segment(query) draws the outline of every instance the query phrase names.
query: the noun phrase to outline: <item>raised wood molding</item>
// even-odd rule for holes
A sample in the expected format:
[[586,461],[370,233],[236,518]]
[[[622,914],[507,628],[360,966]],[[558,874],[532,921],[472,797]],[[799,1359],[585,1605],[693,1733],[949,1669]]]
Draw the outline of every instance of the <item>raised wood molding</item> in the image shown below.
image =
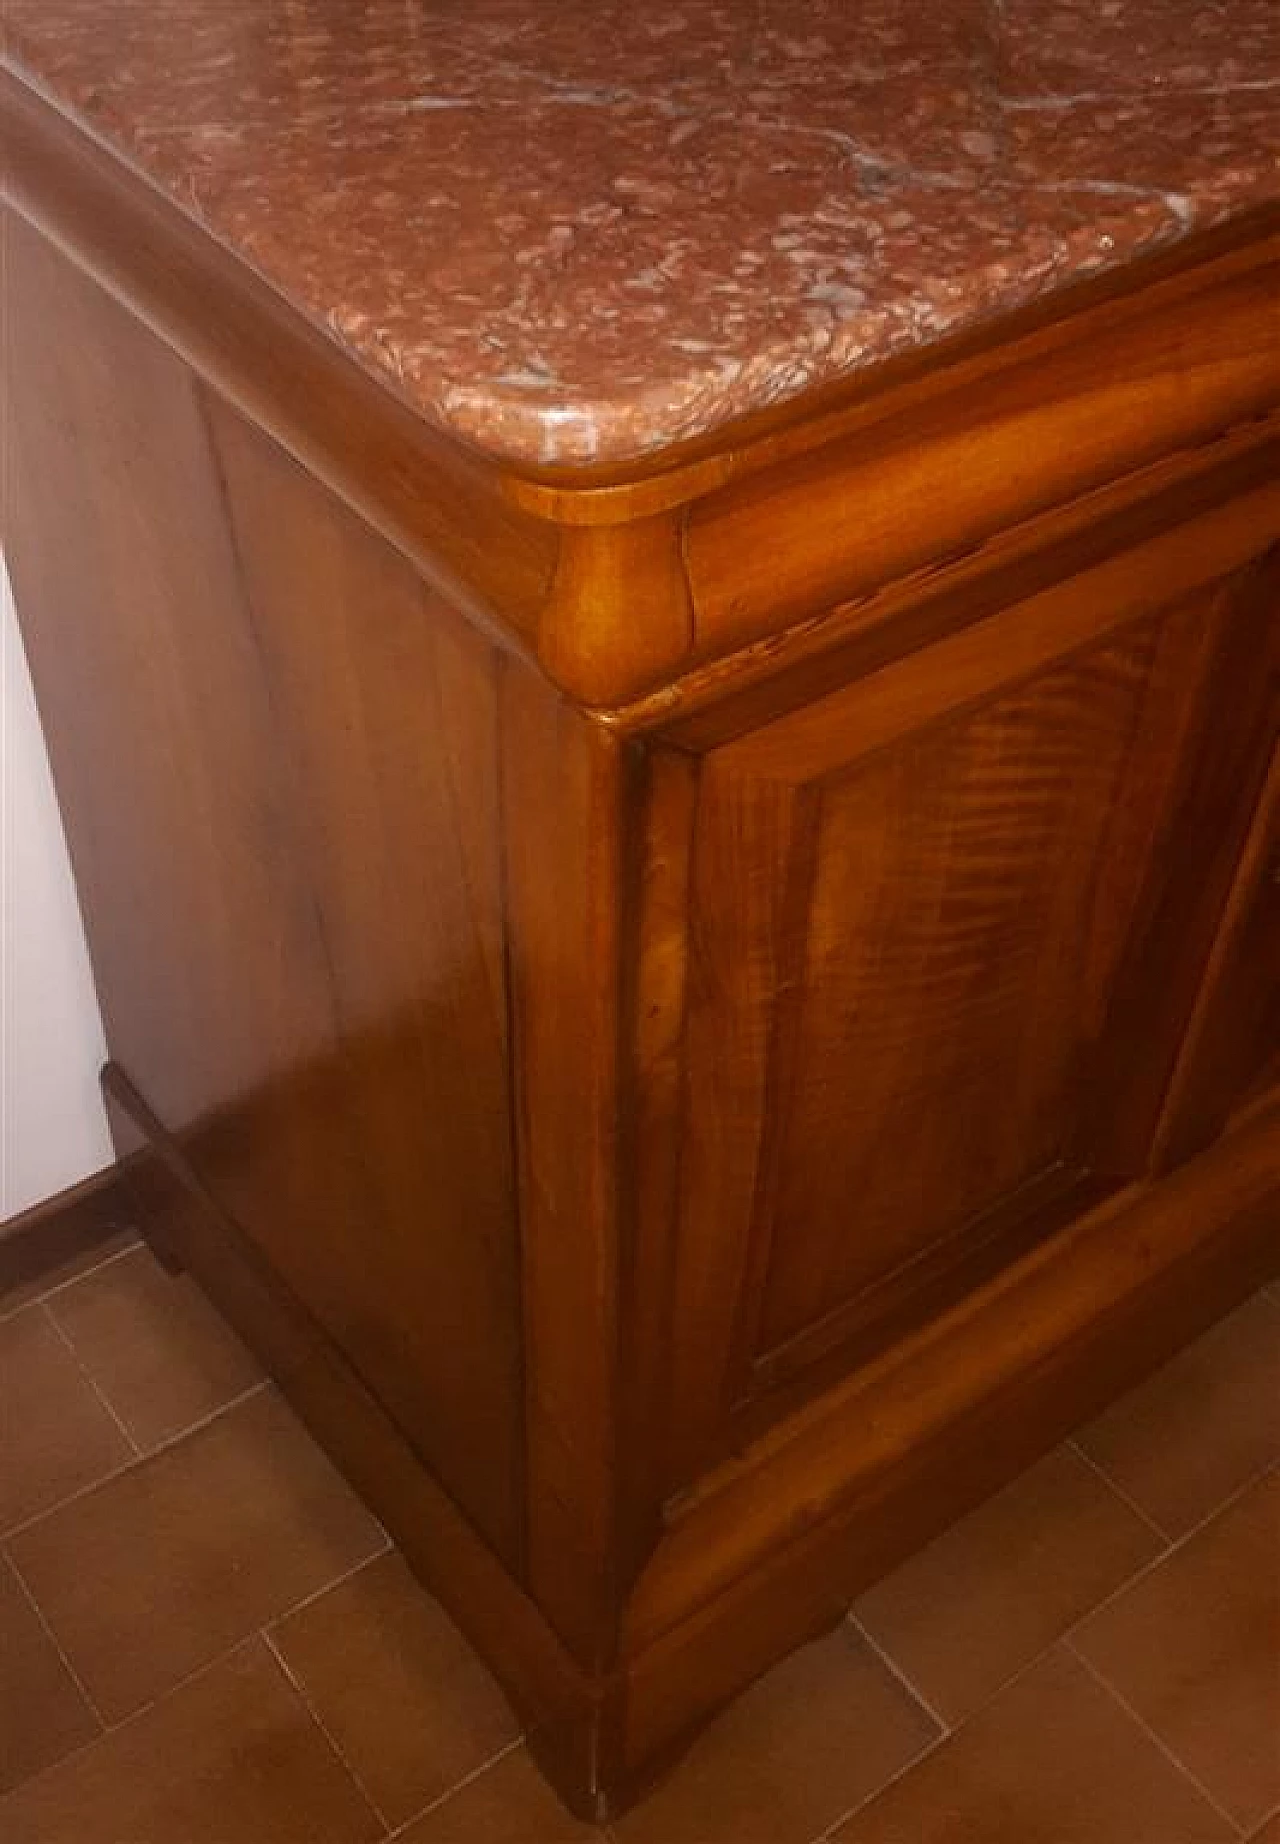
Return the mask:
[[[479,455],[426,426],[381,380],[363,371],[165,198],[8,70],[0,72],[0,116],[7,144],[6,195],[17,209],[153,329],[230,402],[274,436],[502,644],[537,658],[556,685],[582,703],[610,711],[769,638],[851,598],[979,548],[1019,526],[1035,542],[1039,521],[1110,485],[1124,502],[1154,485],[1194,478],[1219,459],[1214,446],[1257,447],[1280,400],[1280,341],[1272,308],[1280,280],[1280,212],[1269,209],[1002,322],[998,335],[968,335],[917,361],[891,363],[837,391],[728,428],[686,462],[667,454],[611,479],[595,470],[519,471]],[[608,621],[625,585],[626,619]]]
[[990,538],[1154,463],[1189,475],[1203,463],[1197,450],[1236,429],[1255,424],[1280,404],[1280,346],[1272,313],[1280,286],[1280,240],[1242,264],[1238,255],[1198,275],[1198,287],[1167,283],[1150,291],[1137,318],[1130,304],[1109,304],[1061,325],[1052,344],[1043,333],[1022,354],[1016,340],[1003,348],[1000,368],[975,366],[978,376],[938,372],[924,402],[884,397],[853,428],[797,461],[787,460],[699,502],[691,515],[687,551],[702,647],[720,653],[931,563],[971,550]]
[[[1159,1337],[1157,1303],[1165,1303],[1181,1272],[1221,1269],[1228,1290],[1260,1284],[1280,1263],[1275,1215],[1280,1182],[1280,1109],[1273,1103],[1190,1170],[1178,1186],[1127,1189],[1007,1269],[997,1280],[894,1348],[713,1472],[673,1507],[669,1529],[638,1585],[629,1619],[629,1639],[640,1648],[751,1573],[752,1560],[844,1516],[908,1455],[914,1468],[934,1437],[951,1439],[980,1411],[994,1426],[1001,1402],[1031,1420],[1053,1406],[1057,1439],[1155,1362],[1144,1338]],[[1223,1309],[1216,1292],[1186,1310],[1208,1322]],[[1126,1340],[1149,1314],[1152,1322],[1129,1348]],[[955,1464],[961,1474],[977,1455],[970,1449]],[[1019,1395],[1034,1380],[1034,1399]],[[806,1506],[798,1526],[795,1505]]]

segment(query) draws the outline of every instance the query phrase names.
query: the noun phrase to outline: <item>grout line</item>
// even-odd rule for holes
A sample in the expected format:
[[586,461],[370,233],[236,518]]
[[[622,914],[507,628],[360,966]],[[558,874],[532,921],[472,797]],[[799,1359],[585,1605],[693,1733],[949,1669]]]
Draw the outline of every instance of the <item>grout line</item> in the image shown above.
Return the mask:
[[168,1451],[236,1409],[249,1400],[272,1387],[271,1377],[263,1376],[208,1413],[181,1429],[176,1431],[145,1451],[141,1457],[147,1461]]
[[0,1531],[0,1543],[6,1543],[48,1518],[126,1474],[139,1468],[206,1427],[270,1386],[270,1378],[264,1378],[238,1394],[214,1410],[145,1452],[135,1449],[135,1456],[20,1522]]
[[947,1744],[964,1725],[963,1721],[956,1730],[948,1730],[927,1743],[890,1776],[879,1785],[844,1811],[812,1840],[812,1844],[826,1844],[855,1816],[870,1806],[884,1794]]
[[857,1631],[868,1646],[910,1696],[938,1726],[941,1738],[952,1732],[953,1724],[938,1710],[915,1684],[907,1673],[873,1635],[858,1615],[851,1609],[846,1617],[847,1622]]
[[124,1438],[135,1457],[140,1457],[142,1450],[131,1431],[80,1354],[71,1338],[47,1304],[41,1300],[37,1309],[71,1357],[77,1369],[100,1404]]
[[[108,1724],[66,1652],[32,1590],[14,1560],[5,1551],[0,1551],[0,1566],[5,1566],[16,1581],[20,1592],[30,1606],[33,1613],[90,1713],[97,1723],[102,1734],[107,1731]],[[99,1734],[80,1746],[90,1746],[102,1737]]]
[[1075,1636],[1093,1617],[1118,1600],[1145,1577],[1164,1565],[1217,1517],[1265,1479],[1280,1463],[1270,1463],[1250,1478],[1217,1507],[1159,1555],[1143,1566],[1093,1606],[1076,1617],[1045,1647],[992,1689],[957,1726],[958,1730],[974,1719],[998,1697],[1028,1674],[1059,1645],[1067,1645],[1072,1652],[1076,1652]]
[[1121,1708],[1187,1782],[1197,1791],[1238,1838],[1245,1838],[1244,1829],[1219,1803],[1213,1794],[1132,1704],[1077,1647],[1071,1639],[1063,1639],[1063,1647],[1083,1668],[1104,1693]]
[[[250,1632],[115,1723],[106,1723],[62,1648],[14,1559],[4,1551],[4,1542],[178,1444],[273,1385],[266,1377],[143,1454],[89,1371],[47,1302],[93,1273],[136,1252],[136,1242],[12,1310],[19,1313],[29,1306],[42,1310],[111,1417],[126,1435],[135,1457],[0,1535],[0,1568],[7,1564],[102,1732],[27,1779],[38,1779],[132,1723],[260,1637],[386,1832],[388,1823],[291,1671],[271,1634],[287,1620],[394,1549],[390,1539],[344,1572],[277,1613],[256,1633]],[[821,1844],[933,1754],[1059,1646],[1088,1673],[1239,1837],[1245,1832],[1143,1718],[1078,1649],[1075,1637],[1089,1621],[1167,1562],[1280,1467],[1275,1460],[1263,1465],[1178,1537],[1171,1537],[1072,1439],[1066,1445],[1162,1540],[1162,1550],[1068,1626],[1047,1646],[1010,1675],[954,1726],[944,1720],[851,1610],[846,1618],[913,1700],[939,1725],[940,1733],[879,1786],[832,1822],[814,1843]],[[504,1746],[388,1835],[395,1839],[445,1803],[523,1744],[520,1737]],[[603,1838],[613,1838],[613,1827],[605,1827]]]
[[[171,1696],[218,1668],[260,1636],[252,1631],[215,1656],[192,1669],[172,1684],[113,1723],[103,1723],[103,1732],[28,1776],[8,1792],[14,1792],[57,1772],[73,1760],[93,1749],[101,1746],[111,1737],[143,1718]],[[20,1576],[15,1559],[9,1556],[9,1563]],[[4,1802],[0,1798],[0,1810]]]
[[394,1549],[394,1544],[387,1537],[381,1548],[372,1552],[335,1577],[275,1614],[260,1629],[265,1636],[318,1600],[346,1583]]
[[136,1455],[111,1468],[98,1477],[15,1524],[0,1530],[0,1544],[6,1544],[49,1517],[53,1516],[107,1484],[136,1469],[148,1457]]
[[[1280,1471],[1280,1462],[1271,1462],[1254,1474],[1180,1538],[1068,1626],[1053,1641],[998,1684],[952,1728],[934,1740],[881,1785],[834,1821],[812,1844],[825,1844],[837,1830],[913,1769],[963,1731],[996,1700],[1033,1671],[1060,1645],[1083,1664],[1088,1664],[1074,1643],[1074,1635],[1096,1614],[1130,1590],[1142,1578],[1164,1564],[1218,1517],[1274,1472]],[[1193,1779],[1179,1761],[1178,1766],[1188,1779]],[[1240,1835],[1234,1821],[1229,1821],[1235,1834]],[[1220,1810],[1210,1798],[1216,1812]]]
[[[265,1628],[251,1629],[215,1655],[199,1664],[118,1720],[110,1722],[103,1717],[82,1684],[70,1660],[62,1650],[16,1560],[5,1546],[6,1539],[0,1537],[0,1563],[7,1563],[82,1693],[91,1711],[100,1723],[102,1731],[18,1783],[22,1786],[56,1770],[70,1760],[135,1722],[174,1694],[220,1666],[256,1639],[261,1637],[275,1656],[279,1656]],[[271,1625],[279,1624],[321,1596],[345,1582],[384,1552],[371,1556],[284,1608],[272,1618]],[[128,1466],[117,1471],[132,1470]]]
[[[39,1303],[44,1303],[119,1262],[148,1247],[141,1234],[135,1231],[132,1241],[106,1255],[102,1259],[54,1284],[35,1297]],[[121,1224],[121,1230],[129,1227]]]
[[1115,1481],[1102,1465],[1092,1458],[1075,1437],[1070,1437],[1065,1444],[1110,1490],[1123,1503],[1156,1535],[1167,1550],[1178,1540],[1175,1534],[1164,1528],[1121,1486]]
[[1241,1500],[1274,1472],[1280,1470],[1280,1461],[1271,1461],[1260,1468],[1219,1503],[1216,1507],[1169,1544],[1163,1553],[1153,1558],[1091,1608],[1063,1629],[1058,1639],[1072,1638],[1085,1623],[1110,1606],[1150,1574],[1167,1563],[1219,1517]]
[[286,1682],[292,1689],[310,1720],[326,1742],[381,1826],[384,1837],[392,1832],[390,1822],[308,1694],[304,1684],[287,1662],[268,1629],[261,1628],[259,1636]]
[[[91,1265],[55,1283],[47,1289],[29,1296],[15,1305],[7,1306],[0,1304],[0,1324],[30,1307],[42,1305],[72,1287],[146,1246],[142,1237],[134,1231],[134,1240],[105,1256]],[[127,1229],[128,1225],[121,1225],[120,1229]]]
[[489,1771],[508,1755],[525,1746],[524,1736],[519,1736],[510,1741],[439,1796],[411,1816],[389,1834],[388,1844],[401,1836],[424,1817],[442,1806],[473,1782]]

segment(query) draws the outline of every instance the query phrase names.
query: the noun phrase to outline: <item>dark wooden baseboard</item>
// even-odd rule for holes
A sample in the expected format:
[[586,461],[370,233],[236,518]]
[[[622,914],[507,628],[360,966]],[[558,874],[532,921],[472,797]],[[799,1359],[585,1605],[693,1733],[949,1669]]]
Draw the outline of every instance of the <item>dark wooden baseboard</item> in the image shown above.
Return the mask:
[[129,1193],[127,1165],[116,1162],[88,1178],[0,1224],[0,1307],[12,1296],[38,1288],[40,1281],[76,1266],[132,1224],[134,1207]]

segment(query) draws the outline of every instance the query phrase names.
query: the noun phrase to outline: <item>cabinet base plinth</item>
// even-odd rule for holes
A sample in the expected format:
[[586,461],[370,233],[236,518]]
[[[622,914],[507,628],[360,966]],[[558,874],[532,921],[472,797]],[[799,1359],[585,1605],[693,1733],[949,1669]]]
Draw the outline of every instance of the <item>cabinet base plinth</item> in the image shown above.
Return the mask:
[[[414,1569],[491,1666],[527,1729],[530,1749],[568,1808],[597,1823],[626,1810],[724,1704],[781,1656],[837,1623],[858,1592],[1002,1484],[1280,1269],[1280,1109],[1261,1109],[1188,1168],[1093,1213],[972,1302],[711,1477],[674,1518],[620,1612],[617,1668],[603,1677],[579,1665],[538,1608],[430,1475],[410,1443],[328,1337],[207,1189],[180,1145],[165,1132],[121,1070],[108,1064],[102,1082],[113,1117],[150,1148],[127,1169],[141,1231],[158,1251],[188,1268],[272,1373],[301,1418],[382,1520]],[[802,1481],[816,1516],[784,1541],[769,1525],[770,1507],[792,1503]],[[874,1425],[889,1444],[873,1453],[857,1431]]]

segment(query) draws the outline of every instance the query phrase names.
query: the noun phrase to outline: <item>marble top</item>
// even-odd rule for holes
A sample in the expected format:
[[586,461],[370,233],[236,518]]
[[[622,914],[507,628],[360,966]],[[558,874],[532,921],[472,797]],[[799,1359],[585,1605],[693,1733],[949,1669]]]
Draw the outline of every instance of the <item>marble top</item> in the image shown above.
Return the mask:
[[525,464],[617,463],[635,459],[984,321],[1280,194],[1280,0],[2,0],[9,56],[56,102],[94,129],[337,342],[434,422],[491,453]]

